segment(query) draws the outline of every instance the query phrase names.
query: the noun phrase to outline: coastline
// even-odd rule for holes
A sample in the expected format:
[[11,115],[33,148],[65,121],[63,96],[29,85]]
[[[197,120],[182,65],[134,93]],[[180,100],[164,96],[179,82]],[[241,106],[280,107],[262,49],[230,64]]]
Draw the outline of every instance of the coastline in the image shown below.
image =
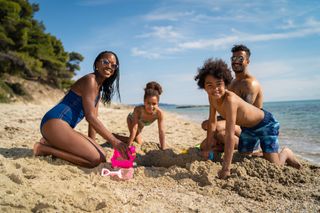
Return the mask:
[[[209,161],[202,161],[193,147],[205,137],[205,133],[196,122],[190,121],[170,112],[166,112],[166,141],[172,149],[164,151],[158,150],[158,132],[156,122],[142,131],[142,136],[145,142],[142,146],[136,144],[139,151],[138,166],[135,170],[134,178],[128,181],[118,181],[111,178],[100,176],[100,172],[103,167],[111,167],[107,162],[93,169],[87,169],[75,166],[62,160],[49,157],[32,157],[32,145],[40,139],[39,126],[40,120],[45,112],[52,107],[52,103],[42,103],[42,105],[18,103],[12,104],[0,104],[0,116],[2,121],[0,125],[0,181],[1,189],[0,207],[2,212],[23,211],[43,211],[68,212],[72,211],[131,212],[270,212],[276,211],[281,212],[289,211],[298,212],[318,212],[320,208],[320,168],[302,159],[303,169],[298,171],[290,167],[278,167],[260,158],[242,158],[236,154],[231,177],[227,180],[220,180],[216,178],[217,171],[221,168],[220,164]],[[99,117],[111,132],[128,136],[126,117],[132,108],[120,105],[110,107],[100,105]],[[83,120],[76,129],[87,134],[87,123]],[[181,150],[191,148],[188,154],[181,154]],[[110,148],[105,147],[110,158],[112,153]],[[104,141],[99,135],[97,140],[101,145]]]

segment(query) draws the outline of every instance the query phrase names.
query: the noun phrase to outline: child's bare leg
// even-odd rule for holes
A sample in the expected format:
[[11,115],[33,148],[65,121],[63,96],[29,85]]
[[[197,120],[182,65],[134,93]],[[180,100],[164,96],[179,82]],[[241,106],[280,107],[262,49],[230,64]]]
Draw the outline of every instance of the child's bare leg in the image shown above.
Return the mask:
[[300,169],[302,166],[297,159],[294,154],[289,148],[286,147],[285,146],[279,154],[279,158],[280,162],[284,164],[286,162],[288,165],[293,167],[297,169]]
[[295,157],[293,153],[290,149],[285,147],[285,148],[281,149],[283,150],[279,153],[263,153],[264,158],[271,162],[281,166],[285,165],[286,162],[288,165],[298,169],[302,168],[301,167],[301,165]]
[[264,158],[272,163],[276,163],[274,164],[279,165],[283,166],[284,164],[285,163],[281,163],[279,157],[279,153],[263,153],[263,156]]

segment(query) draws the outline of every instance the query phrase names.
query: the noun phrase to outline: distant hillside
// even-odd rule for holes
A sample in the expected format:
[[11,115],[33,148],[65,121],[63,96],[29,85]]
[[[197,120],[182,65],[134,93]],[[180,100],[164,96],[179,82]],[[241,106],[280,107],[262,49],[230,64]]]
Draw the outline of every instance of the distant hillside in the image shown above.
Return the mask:
[[52,104],[57,102],[63,97],[65,93],[62,89],[55,88],[46,84],[41,83],[36,81],[27,80],[16,76],[6,76],[6,80],[0,81],[0,101],[5,103],[10,102],[16,102],[33,103],[38,104],[47,103]]

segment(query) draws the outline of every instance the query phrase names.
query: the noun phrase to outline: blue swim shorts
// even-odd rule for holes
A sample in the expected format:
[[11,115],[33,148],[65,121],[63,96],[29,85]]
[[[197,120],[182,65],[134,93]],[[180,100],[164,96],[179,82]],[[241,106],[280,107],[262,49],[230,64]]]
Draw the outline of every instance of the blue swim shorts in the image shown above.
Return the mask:
[[239,142],[238,149],[239,152],[253,152],[257,147],[260,143],[261,148],[264,153],[278,153],[279,145],[278,137],[279,133],[279,129],[280,127],[279,123],[270,112],[262,109],[264,112],[264,118],[259,124],[254,127],[249,128],[241,127],[241,134],[239,138]]

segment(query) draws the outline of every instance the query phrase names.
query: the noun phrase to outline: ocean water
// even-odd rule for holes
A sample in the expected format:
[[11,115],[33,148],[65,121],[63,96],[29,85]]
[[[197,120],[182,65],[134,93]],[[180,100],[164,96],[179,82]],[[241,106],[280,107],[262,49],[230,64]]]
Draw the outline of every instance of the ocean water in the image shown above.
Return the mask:
[[[280,124],[280,130],[279,139],[280,147],[286,146],[293,150],[296,154],[305,159],[310,161],[315,164],[320,165],[320,100],[310,100],[306,101],[299,101],[277,102],[270,102],[264,103],[264,108],[272,113],[279,122]],[[208,106],[196,106],[184,108],[178,108],[174,105],[166,105],[161,107],[166,111],[174,112],[182,116],[199,123],[208,118],[209,109]]]

